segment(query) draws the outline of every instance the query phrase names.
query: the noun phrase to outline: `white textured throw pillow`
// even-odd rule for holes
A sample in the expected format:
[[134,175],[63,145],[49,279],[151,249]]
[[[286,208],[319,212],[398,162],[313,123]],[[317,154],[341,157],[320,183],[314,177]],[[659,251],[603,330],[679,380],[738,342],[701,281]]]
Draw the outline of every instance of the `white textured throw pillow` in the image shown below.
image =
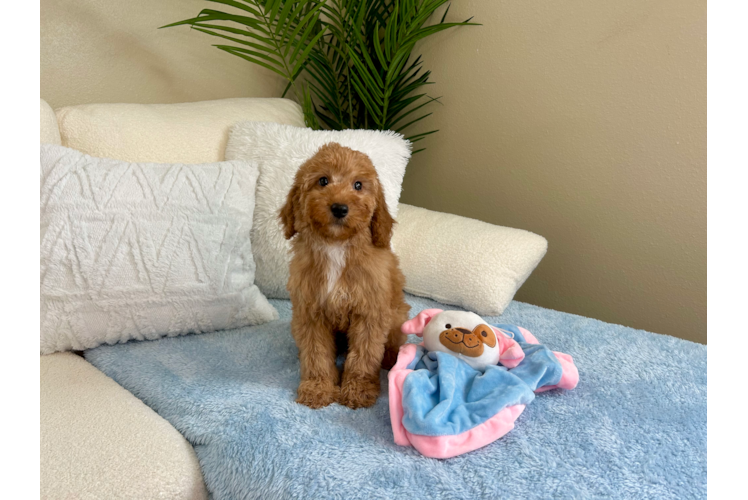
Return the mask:
[[238,161],[196,165],[131,163],[95,158],[62,146],[41,145],[41,353],[92,348],[103,343],[113,343],[211,331],[263,323],[277,318],[278,314],[254,284],[255,269],[249,235],[252,225],[257,169],[253,164]]
[[398,255],[401,267],[406,278],[405,290],[416,295],[432,298],[443,303],[457,305],[481,315],[500,315],[513,298],[516,292],[543,258],[547,249],[547,239],[528,231],[495,225],[451,214],[437,212],[400,203],[398,223],[395,227],[392,240],[393,251]]
[[257,162],[260,174],[258,180],[252,242],[254,255],[257,266],[256,283],[263,293],[272,298],[288,298],[286,287],[289,275],[289,258],[290,243],[285,240],[278,218],[278,214],[293,183],[294,176],[299,167],[323,145],[330,142],[335,142],[368,155],[376,169],[383,188],[388,208],[393,217],[397,216],[398,202],[406,166],[411,154],[410,143],[394,132],[365,130],[321,131],[264,122],[245,122],[236,125],[231,129],[225,155],[227,160],[244,160]]

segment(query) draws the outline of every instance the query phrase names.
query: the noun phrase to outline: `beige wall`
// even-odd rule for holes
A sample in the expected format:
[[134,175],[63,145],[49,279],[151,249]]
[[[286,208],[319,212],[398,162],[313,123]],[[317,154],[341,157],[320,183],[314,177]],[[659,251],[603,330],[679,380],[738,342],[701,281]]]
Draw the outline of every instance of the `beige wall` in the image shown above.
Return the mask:
[[116,102],[157,103],[184,102],[232,97],[278,97],[283,89],[282,81],[275,74],[212,47],[219,39],[195,32],[186,27],[157,30],[159,26],[196,16],[202,8],[209,8],[211,4],[202,0],[41,0],[41,96],[54,108],[72,104]]
[[[404,185],[403,202],[533,231],[549,239],[548,255],[517,295],[518,300],[706,343],[706,4],[704,0],[627,1],[455,0],[449,17],[459,19],[475,15],[482,27],[457,29],[433,38],[423,46],[427,67],[433,70],[432,95],[444,95],[443,106],[436,105],[428,124],[441,130],[410,163]],[[183,28],[156,30],[158,26],[194,15],[209,4],[200,0],[132,0],[124,3],[101,0],[41,0],[41,94],[53,107],[90,102],[178,102],[241,96],[278,96],[283,84],[271,73],[211,47],[212,40]]]
[[437,83],[428,89],[431,95],[444,97],[442,106],[434,106],[430,126],[441,130],[409,164],[404,185],[403,202],[536,232],[549,239],[548,255],[515,297],[526,302],[705,343],[707,339],[706,272],[706,0],[548,1],[533,0],[479,1],[453,1],[450,16],[459,20],[472,16],[485,26],[459,29],[424,43],[425,62]]

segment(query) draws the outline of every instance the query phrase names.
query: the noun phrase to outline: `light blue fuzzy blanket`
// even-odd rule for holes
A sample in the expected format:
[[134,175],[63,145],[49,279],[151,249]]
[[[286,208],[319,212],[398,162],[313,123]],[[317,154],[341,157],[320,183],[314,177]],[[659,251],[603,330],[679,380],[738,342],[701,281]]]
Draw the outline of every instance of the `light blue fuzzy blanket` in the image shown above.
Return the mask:
[[[572,354],[580,372],[580,383],[574,391],[552,391],[539,396],[520,416],[513,431],[485,448],[447,460],[428,459],[413,449],[395,446],[389,420],[386,372],[382,372],[382,396],[373,408],[353,411],[336,404],[321,410],[311,410],[293,402],[299,378],[297,352],[289,331],[290,304],[286,301],[272,301],[282,316],[278,322],[237,330],[100,347],[86,352],[86,358],[173,424],[195,447],[208,488],[215,499],[282,498],[338,499],[613,498],[706,498],[707,348],[698,344],[515,302],[498,318],[486,317],[486,321],[518,324],[530,330],[549,348]],[[445,307],[426,299],[408,297],[414,315],[424,308]]]

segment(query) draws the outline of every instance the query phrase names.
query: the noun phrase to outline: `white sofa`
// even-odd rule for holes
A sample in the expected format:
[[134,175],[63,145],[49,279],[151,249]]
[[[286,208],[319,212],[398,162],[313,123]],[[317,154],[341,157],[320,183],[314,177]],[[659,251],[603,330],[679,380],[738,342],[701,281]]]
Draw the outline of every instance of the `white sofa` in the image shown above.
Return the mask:
[[[129,498],[200,499],[208,496],[194,449],[171,425],[138,399],[77,354],[68,352],[41,356],[41,498]],[[298,104],[282,99],[227,99],[218,101],[164,105],[101,104],[67,107],[54,111],[41,100],[41,142],[60,144],[93,155],[131,161],[200,163],[222,160],[229,127],[236,122],[245,120],[272,121],[303,127],[303,117]],[[419,288],[430,288],[428,252],[419,250],[419,236],[425,228],[442,239],[458,245],[468,237],[463,231],[475,232],[490,225],[458,217],[401,205],[393,246],[400,256],[404,273],[416,294]],[[496,238],[521,238],[526,250],[538,262],[545,252],[547,243],[542,237],[521,231],[490,226]],[[514,276],[515,283],[506,287],[508,296],[499,299],[505,306],[532,269],[533,264],[524,276]],[[440,243],[433,247],[444,255],[450,255],[450,250]],[[455,284],[457,298],[463,285],[468,291],[473,283]],[[439,296],[440,300],[467,306],[454,298]]]

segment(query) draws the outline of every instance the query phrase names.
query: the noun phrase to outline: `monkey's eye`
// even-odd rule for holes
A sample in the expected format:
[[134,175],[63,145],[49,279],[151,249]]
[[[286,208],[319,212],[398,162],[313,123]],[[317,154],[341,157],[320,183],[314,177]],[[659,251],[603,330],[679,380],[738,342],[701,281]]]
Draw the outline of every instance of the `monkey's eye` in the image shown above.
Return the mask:
[[354,184],[354,189],[358,191],[360,191],[362,188],[362,183],[360,181],[356,181]]
[[319,185],[323,187],[328,185],[328,178],[323,176],[318,180]]

